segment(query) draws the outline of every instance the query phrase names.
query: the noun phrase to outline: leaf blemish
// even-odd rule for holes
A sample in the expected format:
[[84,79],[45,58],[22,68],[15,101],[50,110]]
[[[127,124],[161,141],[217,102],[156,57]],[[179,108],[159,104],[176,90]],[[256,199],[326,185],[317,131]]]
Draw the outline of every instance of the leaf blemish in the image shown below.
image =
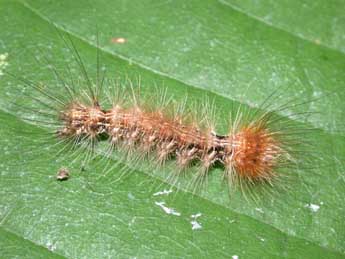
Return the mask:
[[0,54],[0,75],[1,77],[4,73],[3,74],[4,69],[8,66],[9,63],[7,62],[8,54],[9,53],[2,53],[4,54]]
[[122,44],[126,43],[127,40],[125,38],[121,37],[114,37],[116,38],[112,38],[111,41],[112,43],[117,44]]
[[308,208],[313,212],[317,212],[320,208],[320,205],[310,203],[308,204],[307,204],[303,207]]
[[169,190],[164,189],[163,191],[159,191],[153,194],[153,196],[166,195],[168,195],[173,192],[171,189]]
[[175,209],[171,208],[165,206],[165,202],[155,202],[155,204],[161,208],[165,213],[177,216],[181,216],[181,213],[176,211]]
[[197,222],[197,220],[195,220],[203,214],[200,213],[196,213],[198,214],[191,215],[192,221],[189,222],[192,224],[192,230],[197,230],[202,228],[202,227],[201,223]]

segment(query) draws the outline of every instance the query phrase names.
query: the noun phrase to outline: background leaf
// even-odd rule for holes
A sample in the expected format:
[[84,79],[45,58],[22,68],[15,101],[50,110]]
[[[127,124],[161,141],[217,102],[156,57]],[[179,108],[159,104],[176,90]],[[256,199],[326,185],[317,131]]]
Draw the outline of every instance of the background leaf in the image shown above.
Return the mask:
[[[236,254],[241,258],[273,257],[302,258],[338,258],[344,255],[345,238],[343,217],[344,213],[344,171],[345,139],[343,135],[345,69],[343,16],[339,11],[343,1],[321,1],[305,2],[302,9],[300,1],[277,2],[263,1],[252,5],[250,1],[100,1],[95,2],[59,1],[38,1],[18,2],[0,0],[1,22],[0,53],[9,53],[7,69],[13,73],[54,86],[55,79],[47,66],[37,66],[30,53],[47,54],[57,68],[63,68],[74,58],[57,34],[56,28],[70,35],[90,72],[95,71],[96,25],[99,31],[102,62],[114,76],[133,78],[139,75],[147,89],[163,84],[177,99],[187,94],[195,100],[205,95],[213,97],[221,115],[226,117],[232,105],[241,104],[257,107],[277,88],[284,88],[284,96],[303,101],[321,97],[318,101],[284,110],[283,117],[295,112],[321,112],[299,122],[321,130],[314,136],[320,156],[316,169],[298,172],[298,181],[291,183],[290,191],[261,198],[257,201],[246,200],[240,193],[229,200],[225,187],[219,181],[220,174],[212,174],[207,191],[199,195],[193,195],[182,187],[168,196],[152,196],[155,192],[171,188],[162,178],[153,177],[144,167],[118,182],[118,172],[124,165],[119,165],[106,175],[102,175],[101,163],[95,162],[87,172],[79,173],[76,166],[72,167],[72,178],[65,182],[57,182],[54,175],[61,166],[70,165],[72,158],[56,158],[52,156],[60,149],[49,139],[47,147],[40,145],[48,130],[23,121],[20,113],[11,103],[31,105],[32,101],[25,97],[23,85],[7,76],[0,76],[0,136],[3,153],[0,159],[1,170],[0,193],[1,257],[40,257],[92,258],[195,257],[228,258]],[[202,230],[192,230],[191,215],[201,212]],[[154,202],[162,202],[179,212],[181,216],[168,215]],[[115,44],[111,39],[120,37],[127,39],[125,44]],[[316,212],[309,208],[310,203],[321,207]],[[298,11],[303,14],[303,19],[293,13]],[[326,14],[318,18],[320,11]],[[285,102],[283,98],[275,101]]]

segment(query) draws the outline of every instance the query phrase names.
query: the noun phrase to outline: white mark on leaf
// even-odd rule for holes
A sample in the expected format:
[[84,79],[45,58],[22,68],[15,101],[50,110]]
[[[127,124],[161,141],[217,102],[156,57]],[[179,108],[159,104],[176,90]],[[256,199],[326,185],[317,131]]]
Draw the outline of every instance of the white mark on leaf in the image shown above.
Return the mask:
[[164,189],[163,191],[160,191],[153,194],[153,196],[166,195],[170,194],[171,192],[172,194],[172,190],[168,190]]
[[306,204],[305,207],[308,208],[313,212],[317,212],[320,208],[320,206],[319,205],[310,203],[311,204]]
[[8,66],[8,62],[6,60],[8,57],[8,53],[2,53],[4,54],[0,54],[0,75],[1,77],[4,73],[3,74],[4,69]]
[[50,241],[49,240],[46,244],[46,246],[48,249],[48,250],[52,251],[56,250],[57,246],[56,248],[56,244],[55,244]]
[[200,213],[195,214],[191,215],[192,221],[189,222],[192,224],[192,230],[197,230],[202,228],[202,226],[198,221],[197,223],[197,218],[201,216],[202,214]]
[[165,206],[165,202],[155,202],[156,205],[163,209],[163,211],[167,213],[168,214],[174,215],[177,216],[181,216],[181,213],[180,213],[176,211],[172,208],[167,207]]
[[127,196],[128,196],[128,199],[133,200],[135,199],[135,197],[130,191]]
[[262,208],[255,208],[255,210],[261,213],[265,213],[264,212]]

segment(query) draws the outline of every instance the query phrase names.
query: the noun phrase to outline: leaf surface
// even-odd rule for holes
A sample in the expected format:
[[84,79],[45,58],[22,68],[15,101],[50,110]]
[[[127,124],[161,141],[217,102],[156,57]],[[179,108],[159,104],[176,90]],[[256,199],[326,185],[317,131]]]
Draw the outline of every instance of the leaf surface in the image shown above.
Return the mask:
[[[6,249],[2,257],[34,257],[45,247],[46,257],[87,258],[117,257],[121,258],[186,257],[228,258],[234,255],[244,258],[270,257],[275,258],[338,258],[344,256],[345,235],[344,228],[344,171],[345,139],[342,134],[344,113],[345,57],[341,48],[341,31],[337,30],[335,40],[318,44],[313,37],[321,30],[327,35],[327,26],[309,31],[301,24],[289,23],[288,16],[266,22],[253,18],[254,9],[249,11],[244,2],[239,11],[234,2],[206,1],[104,1],[79,3],[78,1],[31,1],[23,2],[1,1],[0,10],[4,15],[0,18],[1,24],[0,53],[9,53],[7,69],[15,74],[52,85],[56,80],[47,66],[38,66],[30,53],[46,54],[56,67],[62,68],[73,59],[73,54],[67,49],[55,29],[67,33],[75,44],[88,70],[95,71],[95,54],[97,47],[102,55],[102,64],[116,76],[133,78],[139,75],[147,88],[152,90],[155,84],[162,84],[177,98],[187,94],[196,99],[206,95],[213,97],[221,114],[226,114],[235,103],[257,107],[278,88],[284,88],[284,96],[307,102],[304,106],[291,107],[282,112],[283,117],[295,112],[321,112],[298,122],[321,130],[314,136],[320,156],[316,170],[302,170],[287,192],[261,197],[258,201],[246,200],[240,193],[230,199],[216,172],[210,178],[207,191],[197,196],[183,189],[174,188],[171,195],[153,196],[156,192],[172,188],[161,178],[153,177],[144,166],[119,181],[119,173],[123,165],[117,165],[110,173],[101,174],[102,161],[95,161],[87,172],[77,172],[78,164],[71,166],[72,176],[67,182],[57,182],[54,177],[61,166],[72,165],[72,158],[66,157],[60,159],[53,156],[60,148],[54,139],[48,139],[45,147],[41,142],[48,133],[47,128],[24,122],[19,111],[10,103],[29,104],[33,101],[25,97],[23,84],[6,76],[0,76],[0,138],[3,154],[0,158],[1,169],[0,192],[0,245]],[[192,231],[192,215],[203,214],[197,220],[203,227]],[[159,206],[160,202],[180,213],[180,216],[168,214]],[[315,9],[311,8],[306,19],[311,23]],[[269,0],[259,4],[268,13]],[[125,38],[125,44],[113,43],[119,38]],[[96,26],[99,32],[99,47],[96,43]],[[332,2],[326,12],[333,14]],[[16,252],[19,246],[27,253]],[[296,4],[289,7],[295,10],[299,8]],[[284,103],[284,98],[275,101]],[[320,97],[316,102],[308,101]]]

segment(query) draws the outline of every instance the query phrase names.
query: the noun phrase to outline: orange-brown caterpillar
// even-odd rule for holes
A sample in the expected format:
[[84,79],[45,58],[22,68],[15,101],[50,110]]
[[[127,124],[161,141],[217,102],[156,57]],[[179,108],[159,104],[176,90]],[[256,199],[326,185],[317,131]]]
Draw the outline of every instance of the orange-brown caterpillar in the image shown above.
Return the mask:
[[59,116],[62,126],[57,132],[58,136],[64,138],[97,139],[102,135],[109,139],[109,144],[115,146],[124,143],[129,146],[140,149],[140,152],[156,152],[160,164],[170,157],[176,157],[178,170],[183,169],[195,161],[200,162],[205,173],[218,162],[225,166],[227,176],[235,175],[253,182],[258,181],[268,181],[274,176],[276,167],[282,162],[290,159],[278,132],[274,132],[268,127],[270,113],[266,114],[258,120],[233,130],[227,135],[219,135],[208,129],[203,129],[195,123],[190,125],[184,122],[180,116],[170,117],[160,111],[146,111],[141,107],[137,106],[129,108],[123,108],[118,104],[107,110],[101,108],[98,101],[94,101],[92,106],[83,103],[72,101],[64,110],[60,112]]
[[[174,106],[168,101],[158,102],[166,93],[158,92],[148,98],[140,94],[140,85],[134,86],[132,82],[127,80],[128,87],[124,91],[122,85],[99,77],[98,59],[96,80],[92,80],[89,76],[78,53],[73,44],[65,41],[66,45],[70,48],[83,78],[76,83],[72,80],[68,82],[53,66],[51,69],[65,89],[64,93],[56,93],[49,88],[22,78],[20,80],[36,90],[34,100],[42,107],[50,110],[45,112],[40,109],[38,113],[49,116],[49,123],[55,126],[54,134],[58,141],[64,141],[72,143],[71,147],[76,147],[80,143],[92,144],[87,146],[93,150],[97,143],[107,141],[109,145],[109,150],[120,149],[130,157],[133,150],[140,159],[149,157],[159,165],[163,167],[167,160],[175,160],[177,165],[174,170],[173,176],[188,172],[188,168],[198,165],[199,169],[195,173],[198,183],[207,177],[213,167],[220,167],[224,169],[224,179],[230,184],[237,181],[252,183],[271,183],[282,174],[281,169],[288,168],[299,163],[298,152],[304,152],[299,148],[304,145],[299,136],[304,130],[291,124],[290,120],[279,116],[277,112],[287,108],[288,102],[278,106],[277,110],[271,110],[264,102],[262,109],[258,109],[249,116],[239,107],[234,115],[232,110],[224,116],[233,117],[225,135],[215,132],[216,125],[207,118],[208,114],[202,114],[198,119],[198,111],[208,105],[207,103],[198,104],[198,108],[188,111],[181,105]],[[103,99],[102,95],[109,96],[110,102]]]

